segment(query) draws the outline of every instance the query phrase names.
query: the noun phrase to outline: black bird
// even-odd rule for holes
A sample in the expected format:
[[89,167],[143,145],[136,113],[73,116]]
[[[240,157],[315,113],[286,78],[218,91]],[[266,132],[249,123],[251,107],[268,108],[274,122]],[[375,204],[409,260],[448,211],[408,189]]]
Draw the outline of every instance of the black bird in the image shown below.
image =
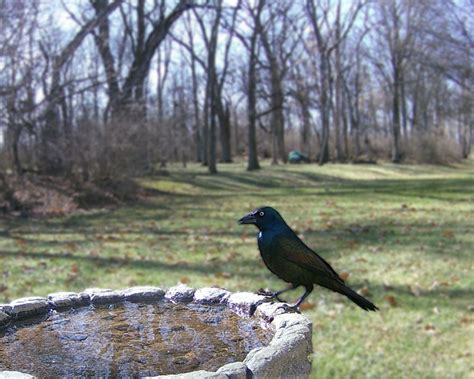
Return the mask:
[[258,237],[258,246],[262,259],[269,270],[283,280],[290,283],[290,287],[270,294],[274,298],[281,300],[278,296],[284,292],[304,286],[306,291],[299,300],[290,307],[294,309],[298,308],[312,291],[314,283],[346,296],[365,311],[374,311],[379,310],[375,305],[349,288],[329,264],[305,244],[286,223],[282,217],[273,207],[263,207],[250,212],[239,220],[239,224],[255,224],[259,230]]

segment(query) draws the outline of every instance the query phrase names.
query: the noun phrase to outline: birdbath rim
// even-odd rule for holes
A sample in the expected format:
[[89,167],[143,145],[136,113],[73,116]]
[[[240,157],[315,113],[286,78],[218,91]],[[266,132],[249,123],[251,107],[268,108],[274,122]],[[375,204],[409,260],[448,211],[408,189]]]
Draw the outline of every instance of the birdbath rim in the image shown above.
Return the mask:
[[[105,288],[90,288],[78,293],[74,292],[54,292],[45,297],[27,297],[14,300],[7,304],[0,304],[0,329],[21,320],[43,315],[55,310],[60,311],[92,305],[105,305],[121,303],[127,301],[136,303],[151,302],[166,302],[188,304],[224,305],[242,318],[257,317],[262,325],[271,330],[274,334],[268,345],[251,350],[243,361],[226,364],[215,371],[200,370],[174,375],[161,375],[148,378],[211,378],[215,379],[236,378],[271,378],[284,376],[301,377],[308,377],[311,370],[310,354],[312,353],[312,324],[308,318],[291,310],[282,303],[271,302],[264,296],[248,292],[231,292],[222,288],[212,287],[194,288],[181,284],[167,289],[159,287],[142,286],[116,290]],[[31,379],[35,376],[15,371],[1,371],[0,377],[15,379]]]

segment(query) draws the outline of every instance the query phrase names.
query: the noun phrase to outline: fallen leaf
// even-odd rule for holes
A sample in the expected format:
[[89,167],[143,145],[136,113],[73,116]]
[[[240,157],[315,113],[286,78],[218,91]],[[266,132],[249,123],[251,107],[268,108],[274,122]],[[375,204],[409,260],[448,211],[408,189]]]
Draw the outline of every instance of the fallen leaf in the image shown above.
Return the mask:
[[74,252],[78,250],[78,248],[77,244],[73,243],[67,243],[66,245],[66,249]]
[[179,281],[181,282],[179,283],[186,284],[190,282],[190,279],[188,277],[184,276],[185,277],[181,277]]
[[71,273],[77,274],[79,271],[79,266],[76,264],[72,264],[71,267],[70,272],[71,270]]
[[466,316],[468,317],[463,317],[460,321],[461,324],[466,324],[470,325],[474,324],[474,317],[470,316]]
[[22,248],[26,246],[27,245],[26,241],[25,241],[22,239],[16,239],[15,242],[18,247],[22,247]]
[[344,281],[345,281],[349,278],[350,274],[351,273],[347,272],[343,271],[345,272],[341,272],[339,275],[340,278]]
[[445,238],[449,238],[450,239],[454,238],[454,232],[451,230],[446,230],[442,232],[442,236]]
[[436,329],[434,325],[432,324],[427,324],[424,326],[424,330],[428,333],[430,334],[434,334],[436,333]]
[[358,293],[362,296],[368,296],[369,294],[369,290],[367,286],[361,288],[356,292]]
[[232,274],[228,272],[216,272],[215,275],[216,277],[221,278],[228,278],[232,277]]
[[350,240],[349,242],[348,240],[347,246],[348,244],[348,248],[353,249],[355,249],[359,244],[360,243],[356,240]]
[[384,299],[390,306],[395,307],[399,304],[398,303],[395,297],[391,295],[386,295],[384,298]]
[[299,308],[300,308],[301,311],[305,311],[313,309],[315,306],[315,304],[308,302],[301,304]]

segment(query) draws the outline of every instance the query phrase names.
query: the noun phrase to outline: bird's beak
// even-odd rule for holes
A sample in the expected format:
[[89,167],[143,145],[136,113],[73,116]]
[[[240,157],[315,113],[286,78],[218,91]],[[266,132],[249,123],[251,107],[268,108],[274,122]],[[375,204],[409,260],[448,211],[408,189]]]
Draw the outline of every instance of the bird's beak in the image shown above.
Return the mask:
[[256,224],[256,220],[257,222],[255,215],[252,213],[250,213],[246,215],[239,220],[239,224]]

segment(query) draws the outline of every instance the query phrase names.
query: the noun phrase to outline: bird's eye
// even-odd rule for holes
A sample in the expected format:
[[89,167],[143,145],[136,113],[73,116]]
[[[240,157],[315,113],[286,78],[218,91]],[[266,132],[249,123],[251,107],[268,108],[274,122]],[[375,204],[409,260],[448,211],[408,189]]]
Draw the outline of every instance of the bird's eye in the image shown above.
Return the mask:
[[262,211],[260,211],[259,214],[260,217],[263,217],[264,216],[264,212]]

